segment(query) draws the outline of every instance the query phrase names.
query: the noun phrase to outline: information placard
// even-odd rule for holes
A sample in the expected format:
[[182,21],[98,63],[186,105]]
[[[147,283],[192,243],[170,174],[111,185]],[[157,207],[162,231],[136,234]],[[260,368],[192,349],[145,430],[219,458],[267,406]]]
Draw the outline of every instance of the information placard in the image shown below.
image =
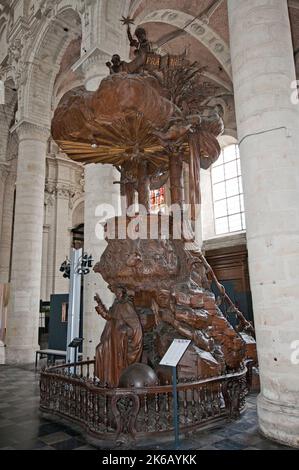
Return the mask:
[[184,354],[186,350],[191,342],[191,340],[176,339],[175,338],[169,348],[160,362],[160,365],[164,365],[169,366],[176,367],[179,362]]

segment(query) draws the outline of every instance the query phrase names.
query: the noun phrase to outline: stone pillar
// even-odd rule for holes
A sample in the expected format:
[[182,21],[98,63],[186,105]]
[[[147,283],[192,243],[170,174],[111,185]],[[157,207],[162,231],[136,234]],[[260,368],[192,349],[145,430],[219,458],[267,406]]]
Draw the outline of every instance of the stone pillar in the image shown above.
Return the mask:
[[49,236],[50,226],[44,223],[43,228],[43,233],[42,254],[42,258],[41,281],[41,292],[40,296],[43,301],[49,301],[50,297],[48,286],[49,283],[47,273],[48,275],[49,251]]
[[39,303],[40,299],[42,240],[44,205],[46,146],[49,130],[23,121],[17,128],[19,139],[19,147],[17,171],[16,193],[11,282],[11,294],[7,320],[6,353],[6,363],[33,363],[34,355],[38,345]]
[[258,413],[260,429],[265,436],[292,446],[299,447],[299,366],[294,359],[294,342],[299,340],[298,306],[299,302],[299,204],[299,160],[298,156],[299,140],[299,106],[291,103],[291,84],[295,79],[295,71],[287,0],[228,0],[231,51],[237,120],[244,185],[249,263],[261,382],[261,393],[258,399]]
[[0,283],[8,283],[10,280],[11,246],[12,242],[13,217],[14,205],[15,181],[15,173],[11,171],[6,179],[5,189],[2,202],[3,206],[2,219],[1,235],[0,250]]
[[[113,208],[115,208],[115,216],[120,212],[120,190],[119,185],[113,185],[113,181],[119,181],[121,175],[110,165],[95,164],[85,165],[85,199],[84,222],[84,251],[93,255],[95,262],[99,261],[101,256],[107,245],[106,240],[97,238],[97,233],[101,232],[99,221],[113,216]],[[94,298],[95,293],[99,293],[100,297],[107,307],[110,307],[113,301],[113,295],[109,290],[106,283],[99,274],[95,274],[92,269],[89,274],[84,277],[84,293],[83,326],[84,348],[84,355],[93,358],[95,354],[95,349],[99,341],[105,322],[96,312]],[[107,212],[107,217],[103,217],[105,212]]]
[[70,255],[71,243],[71,237],[69,215],[70,188],[66,185],[59,183],[57,184],[56,201],[56,240],[55,247],[54,278],[54,290],[55,294],[69,293],[69,280],[64,278],[62,274],[59,270],[61,263]]
[[3,162],[0,161],[0,234],[1,236],[2,228],[3,208],[4,204],[5,184],[8,172],[7,169],[7,165]]
[[213,197],[211,169],[210,167],[208,170],[201,170],[201,186],[202,200],[201,209],[202,231],[202,235],[203,241],[210,239],[215,237],[215,221],[214,216]]

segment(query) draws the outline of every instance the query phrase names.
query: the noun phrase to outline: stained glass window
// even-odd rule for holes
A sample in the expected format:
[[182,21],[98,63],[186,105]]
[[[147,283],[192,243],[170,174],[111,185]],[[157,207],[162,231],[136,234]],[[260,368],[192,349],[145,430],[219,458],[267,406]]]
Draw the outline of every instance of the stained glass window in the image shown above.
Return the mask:
[[151,199],[151,211],[152,213],[156,213],[160,211],[164,212],[163,211],[165,207],[165,189],[166,188],[162,187],[156,190],[152,190],[150,195]]

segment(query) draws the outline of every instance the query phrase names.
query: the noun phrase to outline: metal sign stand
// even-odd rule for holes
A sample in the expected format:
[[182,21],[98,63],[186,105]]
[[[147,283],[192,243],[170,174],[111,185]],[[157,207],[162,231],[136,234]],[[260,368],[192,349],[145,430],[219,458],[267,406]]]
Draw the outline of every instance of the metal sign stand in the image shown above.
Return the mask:
[[78,273],[78,266],[82,257],[82,248],[78,249],[73,248],[71,252],[70,269],[70,281],[69,304],[68,320],[67,333],[67,357],[66,355],[67,362],[74,363],[75,361],[75,349],[69,346],[69,345],[73,339],[79,337],[80,313],[81,276],[81,273]]
[[76,371],[78,360],[78,350],[83,341],[83,338],[74,338],[68,345],[69,348],[73,348],[75,352],[74,366],[74,370],[73,372],[76,377]]
[[175,448],[176,450],[179,449],[179,419],[178,406],[177,383],[177,367],[186,350],[191,342],[190,340],[174,339],[172,343],[169,348],[160,362],[160,365],[170,366],[172,369],[173,403],[173,420],[174,426]]
[[174,424],[175,444],[175,450],[179,449],[179,421],[178,410],[177,389],[177,375],[176,366],[174,366],[173,368],[172,366],[172,371],[173,391],[173,420]]
[[81,283],[82,275],[85,275],[89,273],[94,261],[91,254],[89,256],[86,252],[82,256],[82,248],[72,248],[71,253],[71,259],[66,258],[66,260],[61,264],[60,271],[64,273],[62,277],[70,279],[69,302],[68,321],[67,330],[66,359],[68,363],[74,363],[75,367],[72,367],[72,373],[76,373],[76,364],[78,359],[77,349],[79,346],[78,340],[82,344],[83,338],[79,338],[80,320],[80,313]]

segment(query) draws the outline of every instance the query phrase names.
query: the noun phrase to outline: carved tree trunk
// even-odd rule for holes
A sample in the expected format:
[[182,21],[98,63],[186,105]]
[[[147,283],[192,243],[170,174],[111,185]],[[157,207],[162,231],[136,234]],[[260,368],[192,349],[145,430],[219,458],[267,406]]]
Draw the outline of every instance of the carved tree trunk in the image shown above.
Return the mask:
[[146,160],[144,160],[140,159],[140,161],[138,165],[138,199],[139,205],[143,205],[148,213],[150,212],[150,179],[148,174],[147,167],[148,165]]
[[172,154],[169,160],[169,168],[170,182],[171,200],[171,204],[178,204],[182,211],[184,202],[184,193],[183,170],[183,161],[181,155]]
[[191,207],[191,220],[193,225],[199,215],[199,206],[201,203],[200,173],[200,143],[198,133],[194,133],[189,135],[190,156],[189,171],[190,178],[189,189],[189,199]]

